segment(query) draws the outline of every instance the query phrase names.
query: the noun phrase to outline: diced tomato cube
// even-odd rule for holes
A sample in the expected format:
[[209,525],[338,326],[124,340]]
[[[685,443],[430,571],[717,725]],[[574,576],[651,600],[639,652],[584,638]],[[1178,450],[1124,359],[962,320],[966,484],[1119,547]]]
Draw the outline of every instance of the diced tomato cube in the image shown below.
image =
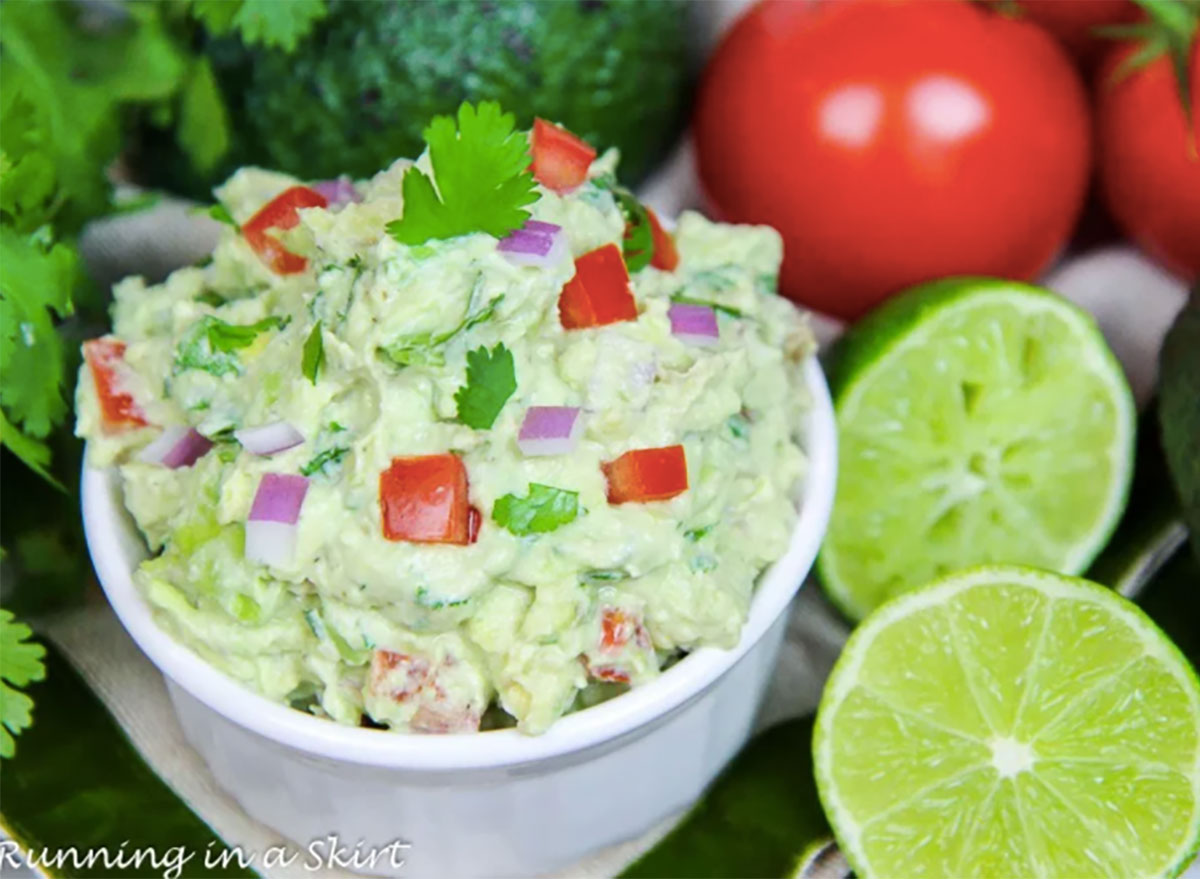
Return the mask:
[[575,275],[564,285],[559,298],[560,322],[565,329],[581,329],[637,319],[637,310],[630,284],[628,272],[620,248],[615,244],[609,244],[584,254],[575,260]]
[[653,247],[653,254],[650,265],[654,267],[666,271],[673,271],[678,266],[679,258],[673,236],[663,228],[656,214],[651,208],[647,207],[646,210],[651,228]]
[[532,132],[532,172],[537,181],[548,188],[557,192],[569,191],[585,182],[591,162],[596,158],[596,151],[584,141],[568,131],[542,119],[536,117]]
[[283,247],[277,239],[266,232],[270,229],[288,230],[295,227],[299,222],[298,208],[327,207],[328,200],[315,190],[302,186],[295,186],[288,189],[262,207],[255,215],[241,227],[247,242],[269,268],[279,274],[294,274],[305,271],[307,260]]
[[684,449],[681,444],[667,447],[633,450],[625,453],[615,460],[601,465],[608,484],[607,496],[610,503],[615,504],[664,500],[677,496],[688,488],[688,476]]
[[470,541],[470,511],[467,474],[461,459],[453,454],[393,458],[389,468],[380,474],[380,500],[383,536],[388,540],[424,543],[447,543],[465,545]]
[[122,389],[120,372],[124,367],[123,359],[126,346],[121,340],[111,337],[104,337],[83,342],[83,353],[93,380],[101,413],[102,427],[106,432],[147,425],[143,410],[129,391]]

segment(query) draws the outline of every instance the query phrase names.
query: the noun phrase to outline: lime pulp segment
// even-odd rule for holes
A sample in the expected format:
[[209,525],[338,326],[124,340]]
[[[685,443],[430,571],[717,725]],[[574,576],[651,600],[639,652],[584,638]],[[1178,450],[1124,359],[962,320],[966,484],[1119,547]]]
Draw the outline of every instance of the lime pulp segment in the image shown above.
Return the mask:
[[896,599],[871,616],[851,637],[826,686],[813,738],[819,794],[843,851],[864,879],[943,877],[1133,878],[1169,875],[1185,864],[1200,840],[1200,685],[1185,658],[1141,611],[1109,590],[1088,582],[1018,567],[991,567],[964,572]]
[[1018,283],[971,279],[934,285],[915,292],[854,330],[845,340],[854,350],[853,362],[836,387],[840,464],[836,504],[819,566],[827,591],[850,617],[860,618],[889,597],[963,567],[988,563],[1022,563],[1070,574],[1082,573],[1107,540],[1123,509],[1132,470],[1136,410],[1124,375],[1091,317],[1056,295]]

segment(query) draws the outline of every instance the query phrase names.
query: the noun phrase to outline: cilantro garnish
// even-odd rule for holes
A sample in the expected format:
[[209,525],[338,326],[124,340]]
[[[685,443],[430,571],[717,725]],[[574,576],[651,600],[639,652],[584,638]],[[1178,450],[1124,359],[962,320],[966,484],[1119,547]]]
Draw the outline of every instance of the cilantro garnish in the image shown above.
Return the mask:
[[493,508],[492,517],[497,523],[518,536],[552,531],[575,520],[579,513],[578,493],[542,484],[530,483],[528,497],[522,497],[509,493],[498,499]]
[[81,276],[77,253],[62,244],[49,244],[41,234],[24,236],[10,228],[0,227],[0,373],[5,378],[0,385],[0,440],[31,467],[45,477],[51,454],[42,440],[67,411],[63,392],[66,352],[53,320],[55,315],[62,317],[72,313],[71,292]]
[[403,336],[382,350],[391,361],[400,366],[426,365],[439,366],[444,364],[444,353],[437,349],[455,336],[468,330],[476,325],[490,320],[494,315],[497,307],[504,298],[502,294],[492,299],[485,307],[476,313],[467,315],[456,327],[442,333],[422,333]]
[[684,532],[684,538],[691,542],[697,542],[705,537],[712,529],[714,525],[690,529]]
[[269,317],[250,325],[232,325],[208,314],[195,324],[179,344],[175,357],[175,368],[177,372],[189,369],[199,369],[217,376],[242,373],[243,367],[235,351],[251,346],[259,334],[274,329],[282,329],[286,324],[286,320],[276,316]]
[[500,238],[521,226],[531,214],[521,208],[537,200],[526,136],[516,131],[514,115],[503,112],[496,102],[482,102],[477,107],[465,102],[458,109],[456,130],[454,117],[436,116],[424,132],[434,179],[414,166],[403,177],[404,215],[386,226],[389,233],[402,244],[419,245],[431,239],[445,239],[482,231]]
[[490,351],[482,347],[467,353],[467,383],[455,393],[458,421],[476,429],[487,429],[491,427],[506,401],[516,390],[515,368],[512,353],[501,343]]
[[626,219],[626,228],[622,244],[622,250],[628,271],[632,274],[648,266],[654,256],[653,235],[646,209],[631,193],[622,188],[616,188],[614,193],[617,203]]
[[315,386],[320,371],[324,363],[324,355],[322,331],[322,323],[318,319],[304,344],[302,359],[302,373]]
[[204,0],[192,0],[192,14],[203,23],[210,33],[220,36],[236,29],[246,45],[261,44],[267,47],[278,47],[290,52],[295,49],[297,42],[310,32],[317,21],[328,13],[324,0]]
[[593,585],[598,583],[615,582],[621,581],[630,578],[629,572],[623,569],[591,569],[580,574],[579,578],[582,583],[588,585]]
[[240,229],[239,225],[224,205],[218,202],[210,206],[206,212],[208,216],[217,221],[233,227]]
[[10,611],[0,609],[0,757],[12,757],[15,752],[15,736],[32,724],[33,700],[18,689],[45,677],[45,668],[42,660],[45,655],[44,647],[28,640],[32,632],[26,624],[16,622]]
[[320,452],[299,469],[303,476],[311,476],[319,472],[323,475],[330,475],[330,471],[338,465],[349,451],[347,447],[333,447]]
[[743,317],[743,312],[739,309],[710,300],[706,300],[687,296],[678,293],[671,296],[671,302],[681,304],[685,304],[705,306],[711,308],[715,311],[723,313],[732,317],[739,318]]

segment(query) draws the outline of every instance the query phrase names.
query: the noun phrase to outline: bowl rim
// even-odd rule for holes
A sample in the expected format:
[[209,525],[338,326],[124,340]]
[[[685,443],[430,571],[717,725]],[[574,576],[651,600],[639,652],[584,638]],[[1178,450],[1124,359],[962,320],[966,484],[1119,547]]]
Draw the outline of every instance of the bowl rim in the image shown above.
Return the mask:
[[730,649],[704,647],[692,652],[658,677],[600,705],[559,718],[546,732],[535,736],[508,729],[457,735],[426,736],[347,726],[269,700],[217,669],[157,626],[149,606],[132,581],[132,571],[145,547],[123,506],[115,470],[83,467],[81,483],[83,521],[89,552],[100,583],[122,625],[157,669],[190,695],[234,724],[307,754],[365,766],[421,771],[492,769],[534,763],[595,747],[621,738],[668,715],[707,689],[756,644],[788,606],[812,567],[829,520],[836,485],[837,459],[835,419],[829,390],[815,354],[804,363],[804,378],[812,402],[805,414],[805,441],[808,464],[799,501],[801,510],[786,553],[766,570],[756,589],[738,644]]

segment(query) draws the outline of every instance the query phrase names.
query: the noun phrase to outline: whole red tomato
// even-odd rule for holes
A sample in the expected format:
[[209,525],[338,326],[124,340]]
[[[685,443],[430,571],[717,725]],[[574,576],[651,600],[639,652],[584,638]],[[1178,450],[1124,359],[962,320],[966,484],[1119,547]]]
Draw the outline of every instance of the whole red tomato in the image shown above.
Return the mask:
[[969,4],[931,0],[901,2],[759,3],[732,28],[704,73],[694,123],[699,172],[712,208],[727,220],[768,223],[781,231],[786,246],[780,288],[797,301],[834,315],[852,319],[903,287],[940,276],[971,273],[1026,279],[1036,276],[1060,250],[1080,210],[1090,165],[1090,123],[1084,90],[1062,49],[1040,28]]
[[1190,79],[1192,134],[1188,136],[1187,123],[1172,66],[1166,55],[1122,76],[1115,74],[1124,59],[1139,48],[1135,45],[1121,46],[1106,58],[1098,72],[1096,91],[1096,133],[1101,185],[1111,213],[1135,242],[1174,272],[1188,280],[1200,279],[1200,72],[1200,40],[1191,52]]
[[1111,41],[1097,34],[1096,28],[1131,23],[1139,18],[1138,7],[1130,0],[1019,0],[1018,7],[1024,16],[1048,30],[1078,59],[1090,69],[1111,46]]

